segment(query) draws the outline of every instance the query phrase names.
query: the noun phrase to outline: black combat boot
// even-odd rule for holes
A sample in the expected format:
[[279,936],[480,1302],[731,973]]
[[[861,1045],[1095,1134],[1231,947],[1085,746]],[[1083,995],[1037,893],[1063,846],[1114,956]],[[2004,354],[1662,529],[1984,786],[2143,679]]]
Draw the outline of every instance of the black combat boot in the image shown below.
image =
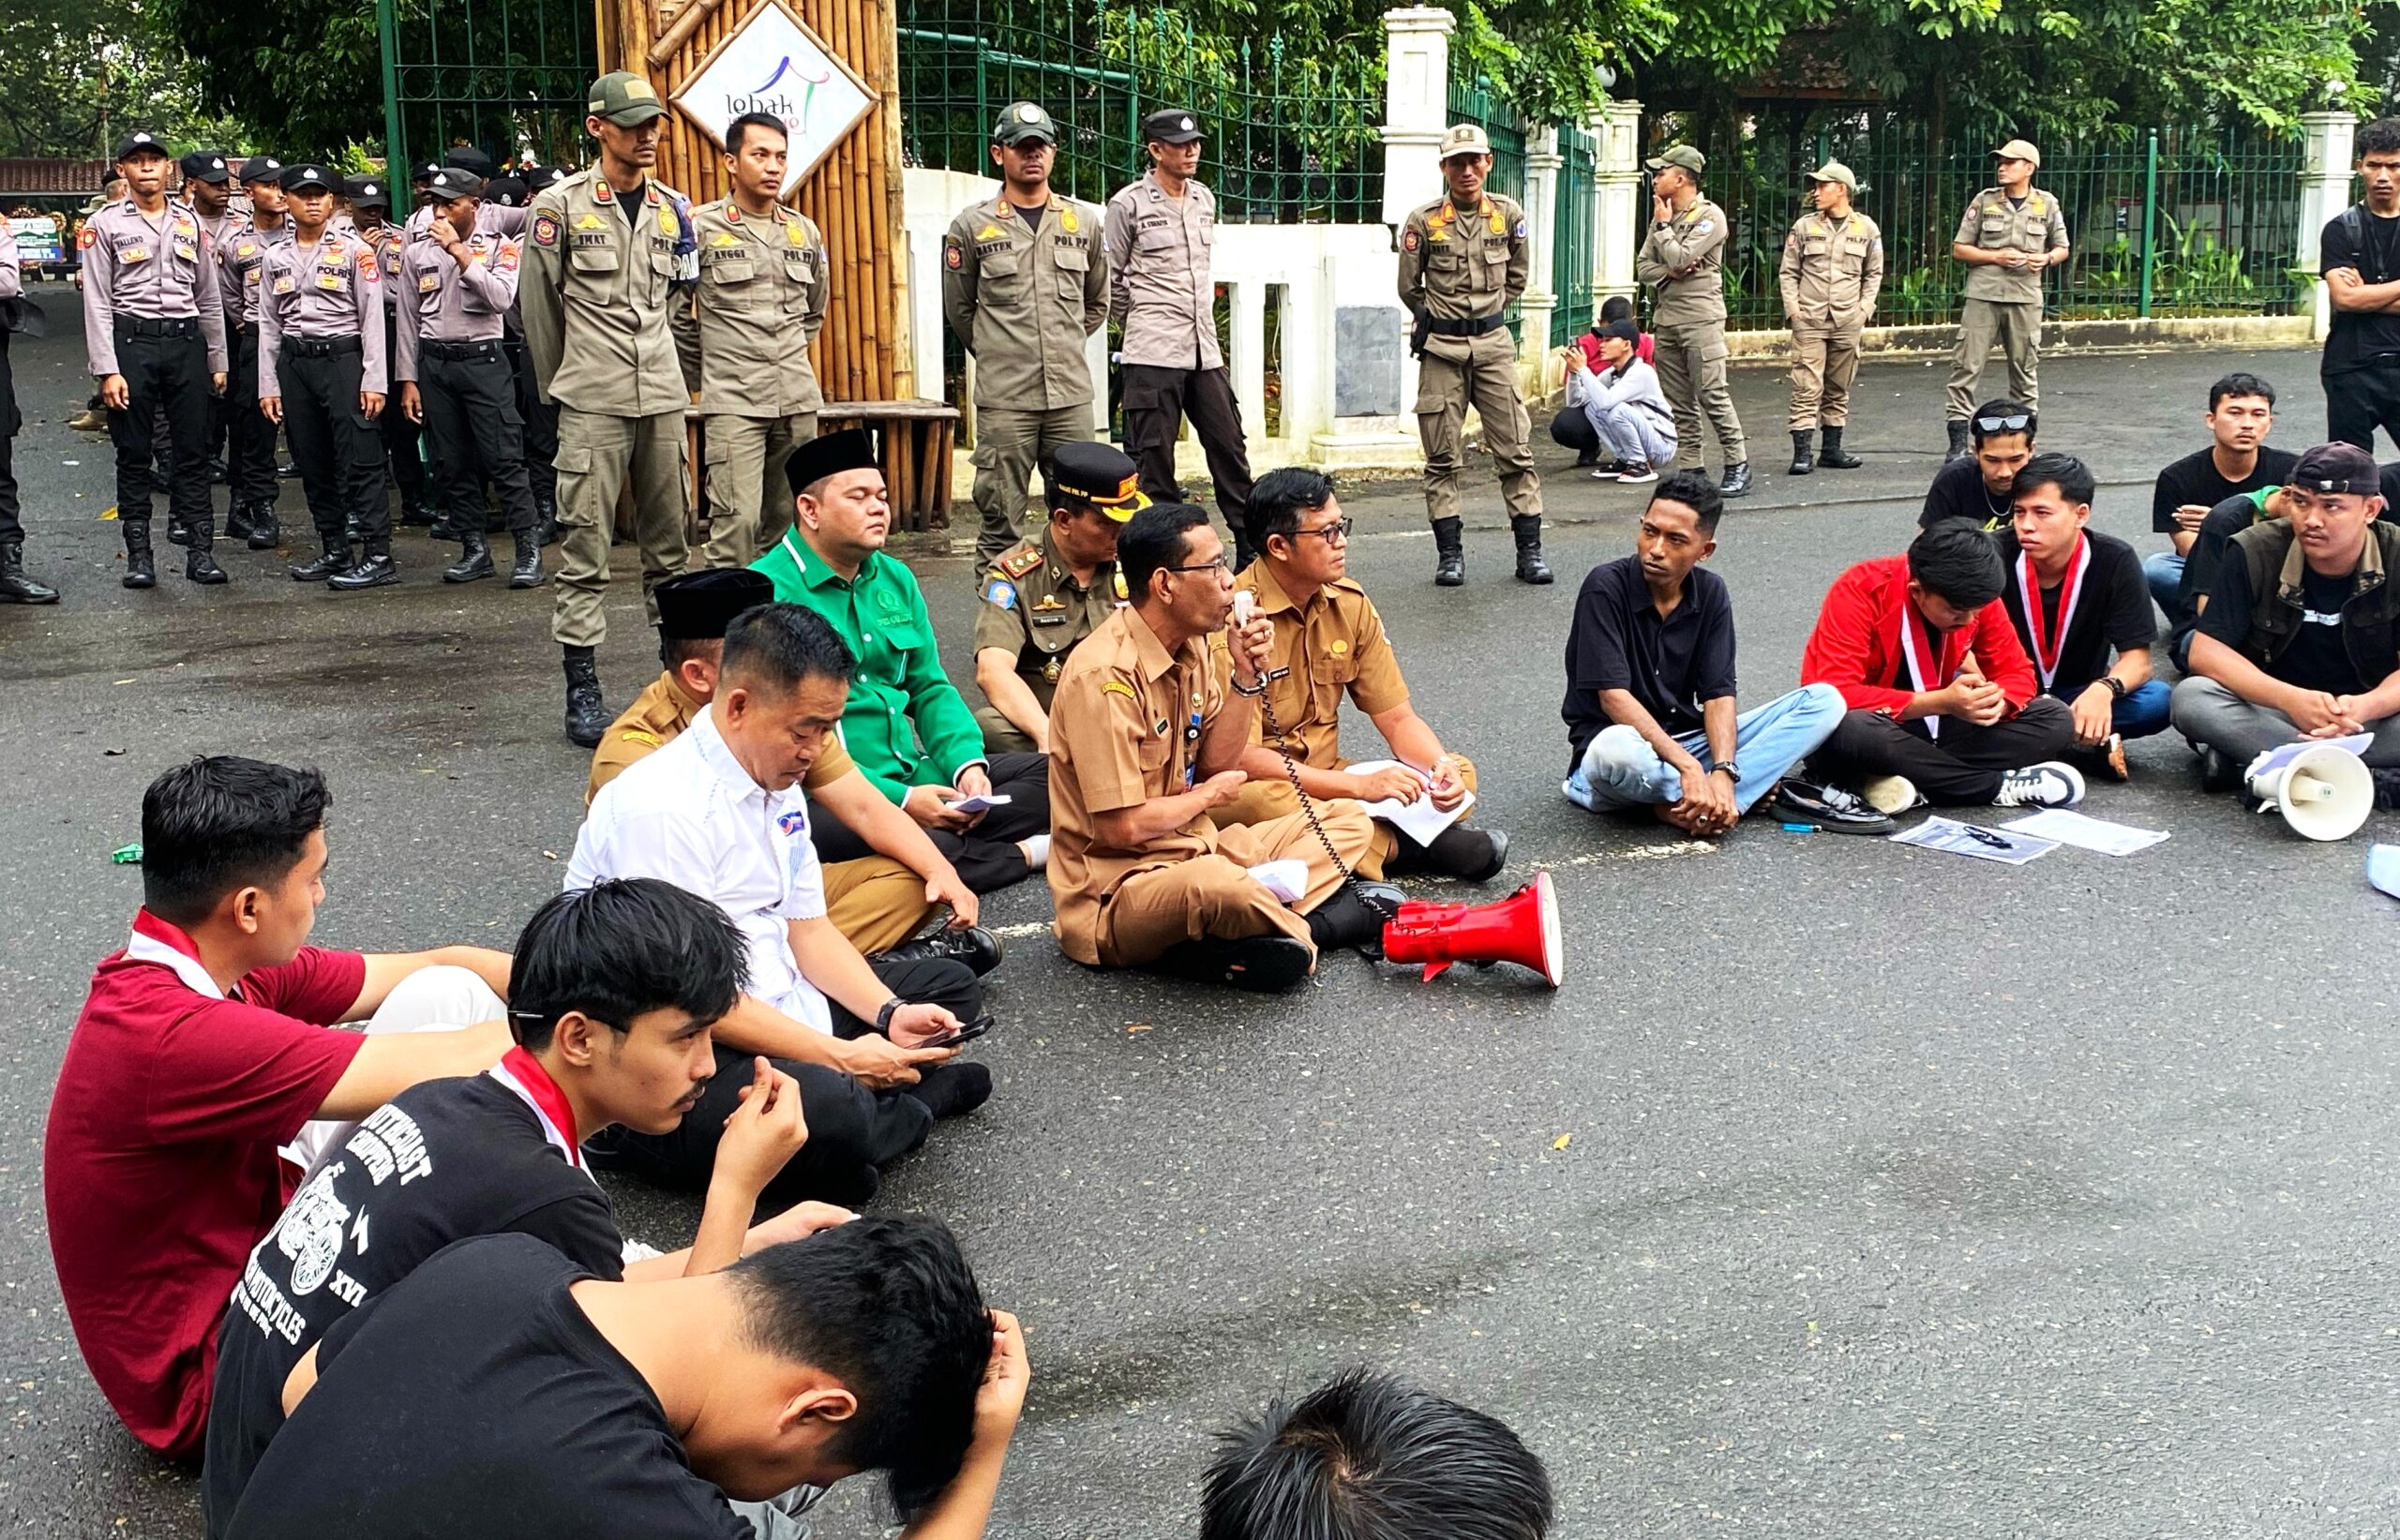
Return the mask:
[[444,583],[459,584],[494,576],[495,571],[485,535],[480,531],[467,531],[458,536],[463,549],[460,560],[445,568],[441,576]]
[[1843,426],[1827,426],[1822,429],[1823,439],[1822,453],[1818,456],[1818,463],[1822,468],[1833,470],[1858,469],[1863,463],[1860,458],[1846,452],[1843,441],[1844,430]]
[[168,544],[179,546],[188,546],[192,542],[192,535],[185,521],[181,516],[170,512],[167,518],[165,537]]
[[247,540],[252,527],[249,506],[236,499],[229,503],[223,536],[229,541]]
[[362,559],[357,564],[328,578],[327,587],[339,591],[353,591],[398,583],[397,566],[390,553],[388,538],[368,540],[363,549]]
[[345,538],[324,541],[321,556],[288,568],[290,576],[296,582],[324,582],[352,566],[352,546]]
[[1947,422],[1948,445],[1944,459],[1946,463],[1966,457],[1970,452],[1968,421],[1962,419],[1955,419]]
[[1749,464],[1747,460],[1728,467],[1719,489],[1721,498],[1732,499],[1746,496],[1752,490],[1752,475]]
[[535,499],[537,517],[536,533],[539,546],[546,547],[559,543],[562,535],[562,530],[557,518],[557,507],[554,498],[543,496],[537,493]]
[[1459,587],[1464,584],[1462,520],[1457,516],[1432,521],[1437,547],[1437,567],[1434,582],[1437,587]]
[[400,506],[398,522],[400,527],[430,527],[435,521],[435,515],[424,505],[421,494],[403,490],[400,495]]
[[512,589],[529,589],[543,586],[548,578],[542,565],[537,531],[532,529],[514,531],[515,562],[509,576],[508,586]]
[[564,731],[572,742],[587,750],[597,746],[610,722],[605,708],[592,648],[563,645],[563,665],[567,682]]
[[127,566],[121,583],[127,589],[145,590],[155,587],[156,576],[149,521],[146,517],[124,524],[123,531],[127,553]]
[[55,589],[28,577],[23,571],[22,544],[13,541],[0,544],[0,603],[25,605],[46,605],[55,603],[60,595]]
[[1513,516],[1510,521],[1516,547],[1516,576],[1519,581],[1534,585],[1548,585],[1553,582],[1553,575],[1543,558],[1540,536],[1541,525],[1540,515]]
[[188,580],[202,586],[221,586],[231,581],[228,576],[207,549],[192,548],[188,551],[186,572]]
[[1792,431],[1792,436],[1793,446],[1793,456],[1787,473],[1793,476],[1804,476],[1811,473],[1815,467],[1812,447],[1814,434],[1810,431]]
[[249,550],[260,551],[274,549],[279,543],[279,526],[273,502],[261,501],[253,504],[247,544]]

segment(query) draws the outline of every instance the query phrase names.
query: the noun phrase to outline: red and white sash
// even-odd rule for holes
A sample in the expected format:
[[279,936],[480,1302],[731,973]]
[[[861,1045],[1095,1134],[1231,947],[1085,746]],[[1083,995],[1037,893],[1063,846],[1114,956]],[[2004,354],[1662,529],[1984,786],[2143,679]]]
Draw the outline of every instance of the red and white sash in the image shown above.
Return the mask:
[[[1899,618],[1899,633],[1904,661],[1918,693],[1929,693],[1944,688],[1948,681],[1939,678],[1942,650],[1929,630],[1925,634],[1925,643],[1921,652],[1917,634],[1912,624],[1913,603],[1904,596]],[[1942,723],[1942,717],[1937,713],[1920,718],[1930,738],[1938,740]]]
[[581,1155],[573,1110],[565,1096],[540,1063],[521,1046],[512,1047],[499,1063],[486,1072],[525,1102],[534,1113],[548,1143],[560,1150],[570,1165],[588,1174]]
[[124,954],[128,960],[169,967],[188,988],[210,999],[228,998],[198,959],[196,946],[181,929],[143,909],[137,912]]
[[2020,552],[2018,562],[2018,598],[2041,685],[2046,690],[2051,685],[2062,653],[2063,641],[2070,629],[2088,568],[2089,538],[2079,534],[2062,579],[2062,590],[2055,633],[2046,636],[2037,576],[2030,554]]

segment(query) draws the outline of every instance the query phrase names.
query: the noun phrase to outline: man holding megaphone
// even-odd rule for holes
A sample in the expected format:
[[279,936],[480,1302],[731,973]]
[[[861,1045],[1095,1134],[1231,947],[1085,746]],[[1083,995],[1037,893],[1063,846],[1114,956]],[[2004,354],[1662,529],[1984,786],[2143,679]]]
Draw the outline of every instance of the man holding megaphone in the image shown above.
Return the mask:
[[2252,526],[2233,538],[2191,641],[2188,676],[2172,691],[2171,721],[2203,754],[2203,787],[2228,790],[2258,754],[2296,740],[2373,735],[2362,756],[2375,774],[2378,803],[2392,806],[2400,791],[2400,530],[2378,518],[2384,506],[2375,463],[2364,450],[2333,441],[2305,451],[2284,489],[2288,517]]

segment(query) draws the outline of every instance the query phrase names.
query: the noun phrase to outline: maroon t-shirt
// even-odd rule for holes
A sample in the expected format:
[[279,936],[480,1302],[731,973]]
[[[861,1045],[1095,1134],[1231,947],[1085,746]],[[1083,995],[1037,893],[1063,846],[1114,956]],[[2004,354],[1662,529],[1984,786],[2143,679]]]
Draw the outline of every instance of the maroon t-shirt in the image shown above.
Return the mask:
[[361,1046],[361,1034],[328,1030],[356,1001],[366,979],[363,955],[304,947],[291,963],[249,973],[230,999],[211,997],[191,940],[177,928],[142,911],[129,948],[100,963],[68,1047],[47,1125],[43,1187],[51,1245],[68,1317],[92,1376],[130,1431],[149,1448],[172,1458],[197,1453],[205,1428],[219,1326],[247,1256],[280,1213],[289,1178],[276,1152],[311,1120]]

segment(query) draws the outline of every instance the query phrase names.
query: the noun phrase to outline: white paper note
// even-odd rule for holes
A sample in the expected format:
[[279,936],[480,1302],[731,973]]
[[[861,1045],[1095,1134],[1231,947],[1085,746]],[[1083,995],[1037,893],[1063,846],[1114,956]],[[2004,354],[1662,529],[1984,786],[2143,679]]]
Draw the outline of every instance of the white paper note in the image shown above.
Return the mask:
[[2129,855],[2168,839],[2168,831],[2145,830],[2123,824],[2096,819],[2069,810],[2053,808],[2042,810],[2005,825],[2005,829],[2112,856]]
[[2055,848],[2058,842],[2021,833],[2002,833],[1943,817],[1929,817],[1912,830],[1890,837],[1894,842],[2013,865],[2022,865]]
[[[1426,845],[1466,814],[1478,799],[1470,791],[1457,806],[1447,813],[1435,807],[1430,796],[1419,797],[1415,802],[1404,804],[1389,799],[1361,803],[1372,816],[1388,823],[1420,845]],[[1432,781],[1424,772],[1392,759],[1355,762],[1347,768],[1350,772],[1368,776],[1392,768],[1404,770],[1430,787]]]

